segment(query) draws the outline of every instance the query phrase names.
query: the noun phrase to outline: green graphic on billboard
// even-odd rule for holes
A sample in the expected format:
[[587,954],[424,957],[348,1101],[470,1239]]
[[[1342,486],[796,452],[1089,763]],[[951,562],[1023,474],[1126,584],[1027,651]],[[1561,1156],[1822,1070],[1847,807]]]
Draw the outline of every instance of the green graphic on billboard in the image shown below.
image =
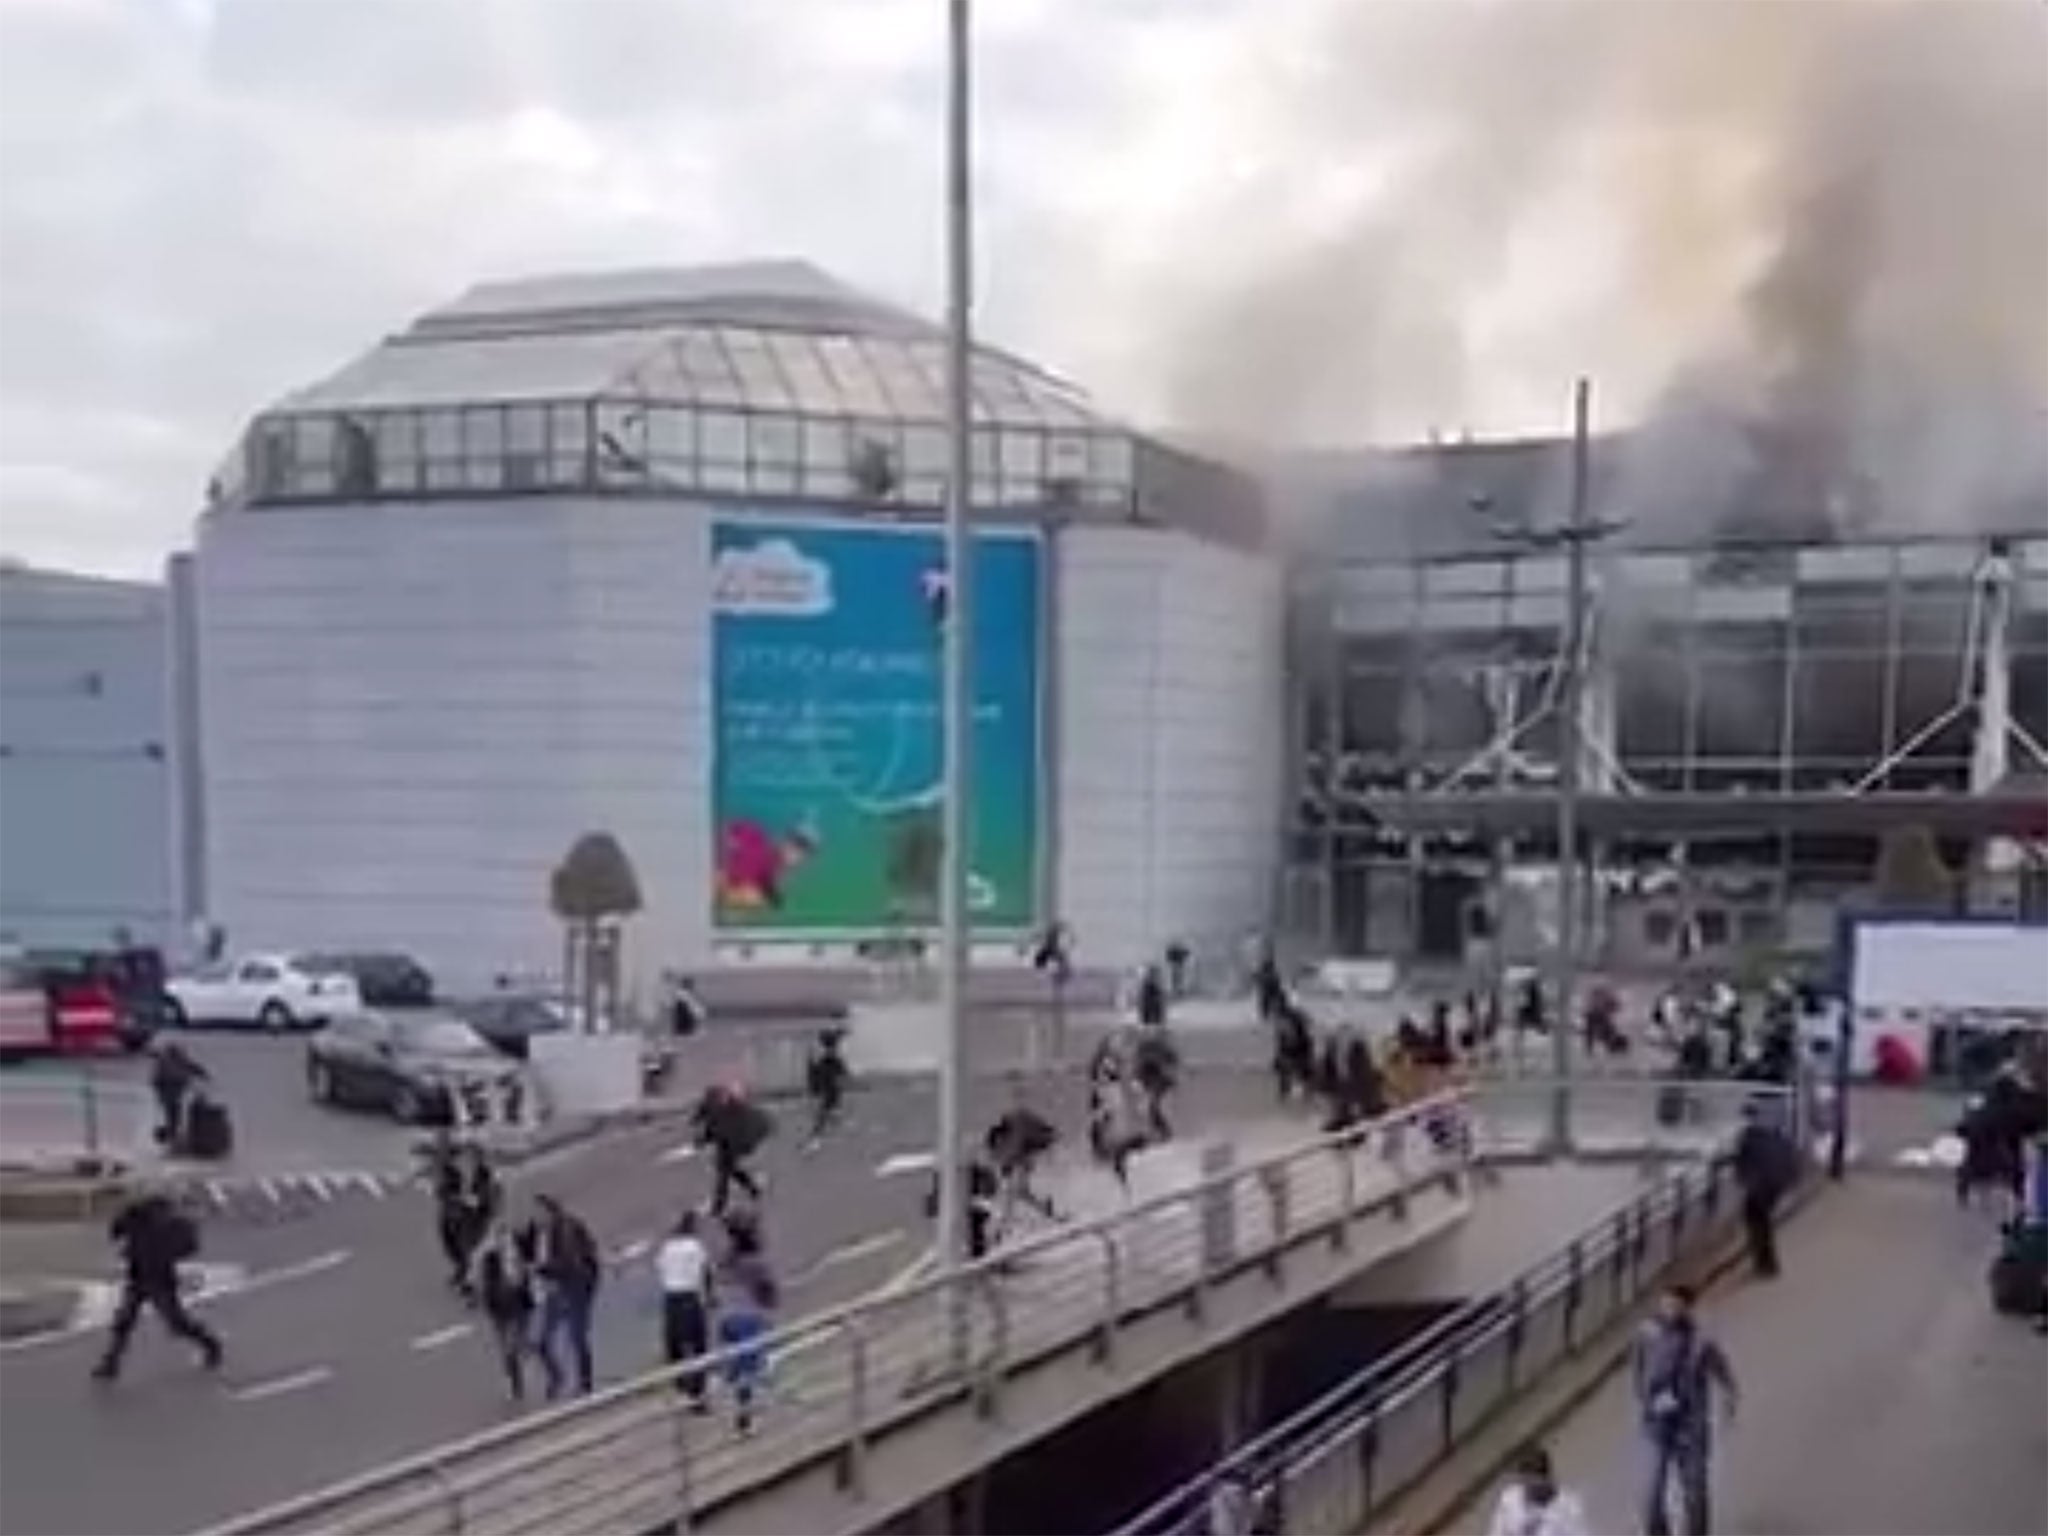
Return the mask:
[[[941,862],[943,546],[938,531],[887,526],[732,519],[714,525],[713,580],[715,915],[718,927],[795,935],[864,935],[935,923]],[[977,537],[975,559],[975,766],[970,894],[977,926],[994,930],[1028,929],[1038,916],[1040,542],[1030,533],[991,533]]]

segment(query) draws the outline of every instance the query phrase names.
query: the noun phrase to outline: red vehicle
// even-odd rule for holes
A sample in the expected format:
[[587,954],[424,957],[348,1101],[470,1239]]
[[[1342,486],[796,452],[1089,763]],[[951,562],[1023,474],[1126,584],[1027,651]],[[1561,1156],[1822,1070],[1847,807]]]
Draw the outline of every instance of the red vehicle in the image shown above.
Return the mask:
[[0,961],[0,1058],[11,1059],[42,1053],[71,1054],[112,1050],[135,1052],[146,1043],[152,1031],[162,991],[162,963],[153,950],[129,950],[117,952],[39,953]]

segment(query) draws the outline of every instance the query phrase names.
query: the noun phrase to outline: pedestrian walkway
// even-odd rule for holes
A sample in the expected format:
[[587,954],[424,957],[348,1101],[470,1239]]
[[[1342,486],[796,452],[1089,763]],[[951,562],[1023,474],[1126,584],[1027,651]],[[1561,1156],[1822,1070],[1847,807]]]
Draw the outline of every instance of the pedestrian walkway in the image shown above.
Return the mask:
[[[1737,1420],[1717,1433],[1714,1528],[1726,1532],[1798,1532],[1844,1536],[2001,1536],[2048,1527],[2048,1345],[2024,1322],[1992,1313],[1983,1276],[1996,1234],[1982,1214],[1958,1210],[1945,1189],[1931,1182],[1865,1178],[1828,1191],[1784,1232],[1785,1275],[1774,1283],[1747,1282],[1706,1299],[1701,1315],[1730,1355],[1743,1392]],[[1548,1440],[1561,1480],[1585,1499],[1590,1529],[1607,1534],[1641,1530],[1636,1504],[1641,1458],[1626,1372],[1615,1377]],[[1493,1492],[1456,1522],[1456,1530],[1484,1530]]]

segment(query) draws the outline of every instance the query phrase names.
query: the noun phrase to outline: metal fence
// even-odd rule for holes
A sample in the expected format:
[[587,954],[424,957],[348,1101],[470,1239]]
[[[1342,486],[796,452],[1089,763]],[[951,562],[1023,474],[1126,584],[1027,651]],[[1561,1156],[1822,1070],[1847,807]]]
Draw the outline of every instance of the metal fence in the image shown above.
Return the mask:
[[[1726,1157],[1677,1167],[1662,1181],[1490,1295],[1463,1306],[1119,1527],[1114,1536],[1207,1536],[1218,1495],[1227,1485],[1242,1488],[1267,1514],[1266,1528],[1294,1531],[1357,1530],[1435,1470],[1512,1401],[1623,1318],[1705,1243],[1733,1231],[1736,1201]],[[1761,1100],[1796,1135],[1797,1099],[1782,1091]]]
[[[739,1434],[725,1417],[690,1413],[678,1377],[700,1371],[721,1382],[746,1352],[722,1350],[218,1528],[213,1536],[368,1536],[567,1536],[674,1528],[779,1474],[829,1459],[850,1495],[861,1491],[869,1446],[910,1421],[956,1404],[992,1405],[1009,1376],[1069,1349],[1113,1361],[1122,1329],[1172,1304],[1188,1302],[1286,1247],[1376,1221],[1398,1228],[1412,1200],[1439,1183],[1458,1190],[1475,1157],[1537,1146],[1547,1124],[1549,1087],[1447,1092],[1364,1127],[1227,1169],[1097,1221],[1054,1225],[975,1264],[784,1327],[767,1340],[765,1397],[750,1433]],[[1704,1154],[1729,1135],[1737,1098],[1710,1090],[1683,1121],[1661,1126],[1632,1084],[1575,1089],[1575,1127],[1583,1140]]]
[[133,1164],[153,1154],[154,1104],[146,1090],[132,1083],[104,1080],[88,1066],[74,1071],[10,1074],[0,1078],[0,1165],[34,1168],[64,1167],[83,1161]]

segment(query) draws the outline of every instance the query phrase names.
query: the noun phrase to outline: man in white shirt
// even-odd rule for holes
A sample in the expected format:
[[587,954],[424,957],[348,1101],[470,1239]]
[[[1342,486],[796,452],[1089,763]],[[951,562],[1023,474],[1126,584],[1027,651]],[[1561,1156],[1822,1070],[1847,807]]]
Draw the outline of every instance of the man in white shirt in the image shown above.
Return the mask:
[[1579,1498],[1557,1487],[1549,1453],[1541,1446],[1529,1446],[1518,1456],[1513,1479],[1500,1495],[1488,1536],[1587,1536],[1587,1526]]
[[[663,1346],[665,1358],[672,1367],[697,1359],[708,1351],[711,1290],[711,1265],[709,1252],[698,1233],[698,1220],[695,1210],[685,1210],[671,1235],[656,1249],[655,1264],[662,1295]],[[708,1412],[705,1378],[701,1369],[687,1369],[677,1372],[676,1386],[690,1401],[693,1412]]]

